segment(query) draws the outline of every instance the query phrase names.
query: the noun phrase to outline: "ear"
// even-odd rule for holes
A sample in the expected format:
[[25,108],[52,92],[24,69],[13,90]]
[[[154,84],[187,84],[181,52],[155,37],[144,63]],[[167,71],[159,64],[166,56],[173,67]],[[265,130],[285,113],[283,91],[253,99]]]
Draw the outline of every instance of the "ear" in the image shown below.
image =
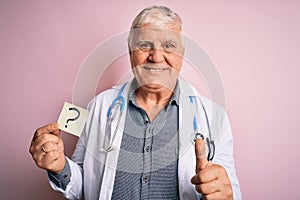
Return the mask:
[[128,44],[128,50],[129,58],[131,66],[132,68],[133,64],[133,58],[132,53],[133,53],[130,48]]
[[129,43],[128,44],[128,51],[130,55],[131,49]]

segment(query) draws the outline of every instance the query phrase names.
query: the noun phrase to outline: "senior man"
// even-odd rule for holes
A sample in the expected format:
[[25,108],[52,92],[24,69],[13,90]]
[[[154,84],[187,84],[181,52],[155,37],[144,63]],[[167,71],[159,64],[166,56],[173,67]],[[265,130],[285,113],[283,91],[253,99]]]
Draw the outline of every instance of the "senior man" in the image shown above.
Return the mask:
[[[167,7],[159,6],[153,6],[145,9],[134,19],[130,31],[128,42],[131,66],[134,77],[132,81],[103,92],[94,98],[88,105],[90,112],[88,120],[71,159],[64,155],[64,146],[57,123],[48,124],[36,130],[31,144],[30,151],[38,167],[47,170],[50,184],[56,190],[61,192],[69,199],[158,199],[242,199],[234,165],[232,135],[228,119],[222,108],[202,96],[191,86],[187,83],[178,79],[182,65],[184,52],[184,45],[182,39],[182,22],[179,16]],[[209,138],[211,129],[216,132],[216,138]],[[205,143],[210,147],[208,159],[205,150]]]

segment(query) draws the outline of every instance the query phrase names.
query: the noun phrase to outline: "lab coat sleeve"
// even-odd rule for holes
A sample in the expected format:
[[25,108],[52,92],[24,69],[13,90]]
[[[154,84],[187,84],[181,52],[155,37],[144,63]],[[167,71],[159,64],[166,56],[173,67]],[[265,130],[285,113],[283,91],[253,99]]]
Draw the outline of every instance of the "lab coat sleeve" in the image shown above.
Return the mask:
[[71,175],[69,184],[67,185],[66,190],[64,190],[55,185],[50,179],[48,179],[50,184],[53,189],[60,192],[68,199],[81,199],[82,195],[82,169],[78,164],[66,157],[69,163],[71,171]]
[[[78,140],[75,150],[72,156],[72,160],[67,157],[65,158],[67,159],[70,166],[71,174],[70,181],[66,188],[66,190],[64,190],[58,187],[49,179],[50,184],[54,190],[61,192],[67,199],[82,199],[83,197],[83,193],[84,189],[83,184],[83,165],[86,153],[86,144],[87,140],[86,138],[87,128],[86,125],[81,136]],[[88,110],[91,110],[93,103],[94,105],[94,101],[93,99],[88,106]],[[91,117],[90,115],[89,118]]]
[[64,190],[60,188],[49,179],[48,179],[51,186],[54,190],[58,191],[64,195],[66,199],[81,199],[83,195],[83,180],[82,165],[84,156],[83,152],[85,151],[85,148],[81,140],[79,139],[74,153],[72,157],[73,161],[67,157],[66,158],[69,164],[71,172],[70,182],[68,184],[66,188],[66,190]]
[[236,173],[234,160],[233,153],[233,138],[230,124],[228,118],[227,114],[225,112],[222,122],[221,133],[218,138],[216,142],[216,153],[215,158],[213,162],[221,165],[225,168],[230,179],[233,191],[233,194],[234,200],[240,200],[242,199],[242,195],[240,189],[240,187]]

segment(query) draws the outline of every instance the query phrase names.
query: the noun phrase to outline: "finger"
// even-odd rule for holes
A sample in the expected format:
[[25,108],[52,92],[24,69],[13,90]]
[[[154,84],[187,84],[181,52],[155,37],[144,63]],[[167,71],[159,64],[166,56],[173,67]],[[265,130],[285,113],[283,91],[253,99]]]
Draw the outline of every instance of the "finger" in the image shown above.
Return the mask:
[[34,142],[36,139],[37,138],[42,135],[48,133],[52,133],[56,135],[59,135],[59,124],[57,123],[52,123],[50,124],[49,124],[39,128],[36,130],[32,141]]
[[60,153],[64,153],[64,147],[63,140],[60,138],[58,145],[58,152]]
[[41,150],[43,149],[38,150],[40,151],[34,151],[36,152],[32,153],[32,156],[35,162],[38,166],[43,168],[43,161],[42,163],[44,156],[47,154]]
[[196,163],[196,174],[200,172],[200,170],[204,169],[208,166],[208,162],[206,157],[205,146],[205,141],[201,139],[197,139],[195,142],[195,147]]
[[49,152],[43,156],[42,161],[45,165],[47,165],[58,159],[61,154],[59,152],[55,151],[50,151],[52,152]]
[[63,169],[65,165],[65,159],[64,155],[58,152],[54,151],[47,153],[44,157],[42,163],[43,161],[43,168],[53,172],[58,173],[63,170]]
[[51,142],[56,143],[58,144],[61,139],[57,136],[50,134],[46,134],[39,136],[36,140],[36,141],[31,143],[31,145],[29,149],[29,151],[32,155],[37,153],[39,154],[43,154],[46,153],[42,151],[43,147],[45,151],[45,147],[43,145],[47,143],[47,142]]
[[222,186],[220,180],[213,180],[213,181],[206,183],[199,184],[195,186],[196,189],[199,193],[204,194],[209,194],[214,193],[220,191],[220,190]]
[[41,149],[44,149],[44,152],[48,153],[48,152],[52,151],[56,151],[60,153],[64,153],[64,148],[63,141],[60,137],[59,140],[59,142],[58,143],[52,142],[48,142],[44,143],[41,147]]
[[219,165],[212,164],[211,162],[208,162],[207,167],[205,169],[201,169],[196,175],[192,177],[191,182],[191,183],[195,185],[198,184],[207,183],[217,179],[220,177],[220,172]]
[[224,200],[230,199],[226,196],[224,196],[224,194],[219,191],[215,192],[210,194],[204,195],[201,196],[206,200],[214,200],[216,199],[221,200],[225,199]]
[[43,169],[47,169],[51,168],[51,167],[53,164],[55,160],[59,159],[60,155],[61,154],[56,151],[52,151],[44,155],[40,161],[40,167],[45,168]]
[[51,142],[47,142],[43,144],[41,149],[42,149],[47,153],[51,152],[52,151],[59,151],[58,144],[59,143],[55,143],[50,141]]
[[[207,183],[216,180],[216,179],[221,180],[226,180],[227,176],[228,178],[225,168],[219,165],[215,164],[214,164],[209,167],[201,171],[199,175],[199,178],[202,183]],[[224,183],[225,185],[225,182]]]
[[60,138],[59,137],[52,134],[44,134],[40,136],[39,136],[34,143],[33,146],[36,150],[41,148],[44,144],[48,142],[52,142],[58,144],[60,140]]
[[195,185],[200,184],[201,184],[200,175],[199,173],[195,175],[191,178],[191,183]]
[[[51,133],[57,136],[60,136],[60,129],[56,129],[51,132]],[[56,126],[59,127],[59,125]]]

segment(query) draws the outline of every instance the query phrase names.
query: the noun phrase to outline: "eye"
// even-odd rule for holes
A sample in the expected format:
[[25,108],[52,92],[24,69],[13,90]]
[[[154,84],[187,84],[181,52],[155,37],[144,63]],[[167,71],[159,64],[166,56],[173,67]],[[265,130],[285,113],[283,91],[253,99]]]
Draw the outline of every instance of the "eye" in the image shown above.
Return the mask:
[[152,49],[153,47],[153,45],[151,43],[147,42],[139,42],[137,45],[138,48],[143,51],[147,51]]
[[163,44],[163,49],[166,51],[170,52],[175,50],[176,49],[176,45],[175,44],[171,42],[166,42],[168,43]]

